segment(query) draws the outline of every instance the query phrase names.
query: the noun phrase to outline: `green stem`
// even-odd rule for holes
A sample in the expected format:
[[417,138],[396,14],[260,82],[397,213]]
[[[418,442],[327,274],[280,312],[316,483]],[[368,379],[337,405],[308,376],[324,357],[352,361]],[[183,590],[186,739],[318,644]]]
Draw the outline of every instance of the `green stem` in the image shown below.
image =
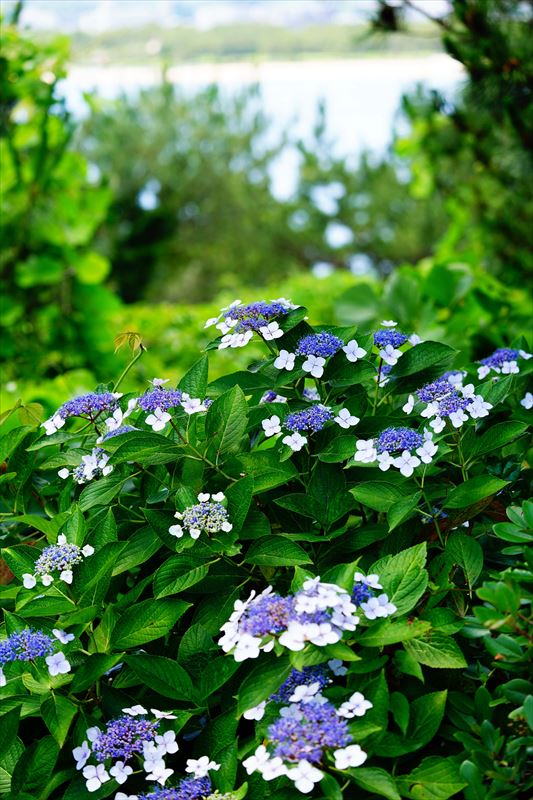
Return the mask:
[[139,345],[139,351],[126,366],[123,371],[114,385],[114,390],[116,391],[130,370],[133,366],[139,359],[142,355],[146,349],[141,342]]
[[378,399],[379,388],[381,376],[381,372],[383,364],[383,359],[380,357],[378,365],[378,374],[377,376],[375,392],[373,404],[373,415],[375,415],[376,407],[377,407]]

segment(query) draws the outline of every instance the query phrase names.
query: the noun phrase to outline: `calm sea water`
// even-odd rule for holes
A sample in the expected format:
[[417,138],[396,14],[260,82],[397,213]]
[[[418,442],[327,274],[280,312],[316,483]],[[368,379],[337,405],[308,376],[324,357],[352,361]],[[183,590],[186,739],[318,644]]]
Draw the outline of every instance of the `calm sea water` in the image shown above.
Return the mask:
[[[282,132],[287,132],[292,139],[301,138],[309,142],[317,117],[317,108],[320,101],[325,101],[328,138],[336,155],[355,159],[365,147],[381,154],[390,142],[402,94],[412,90],[420,83],[438,89],[451,98],[460,84],[462,75],[459,65],[447,56],[439,54],[426,57],[391,59],[356,59],[345,61],[273,62],[255,65],[245,63],[235,64],[191,65],[172,68],[168,77],[185,91],[192,93],[212,83],[218,83],[224,92],[236,92],[251,83],[259,83],[264,109],[271,120],[271,139],[275,142]],[[145,67],[73,67],[63,89],[69,106],[77,114],[84,114],[83,92],[94,91],[105,97],[111,98],[123,92],[131,94],[158,81],[158,71]],[[272,187],[278,197],[289,197],[294,188],[298,156],[294,148],[289,145],[272,169]]]

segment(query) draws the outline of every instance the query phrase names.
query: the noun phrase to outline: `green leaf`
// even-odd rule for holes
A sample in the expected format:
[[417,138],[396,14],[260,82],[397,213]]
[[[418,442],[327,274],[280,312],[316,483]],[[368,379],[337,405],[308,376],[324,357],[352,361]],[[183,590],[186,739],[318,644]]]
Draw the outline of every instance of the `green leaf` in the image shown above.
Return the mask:
[[130,461],[146,466],[166,463],[177,460],[183,453],[183,448],[176,443],[161,435],[147,431],[131,432],[124,434],[119,445],[112,456],[110,462],[114,465]]
[[426,561],[426,543],[424,542],[392,556],[386,556],[374,564],[369,571],[380,575],[380,582],[389,596],[389,600],[396,605],[398,615],[406,613],[412,609],[425,591],[428,581],[428,574],[424,568]]
[[179,389],[184,392],[188,393],[193,398],[204,399],[207,390],[208,374],[208,359],[205,355],[195,362],[182,378],[179,384]]
[[366,768],[362,767],[360,768],[347,770],[346,772],[354,783],[366,791],[384,798],[388,800],[401,800],[396,784],[395,779],[383,769],[377,767],[371,768]]
[[447,695],[445,690],[424,695],[413,700],[410,707],[410,721],[407,736],[403,737],[395,733],[387,732],[379,741],[375,749],[377,754],[389,758],[398,756],[413,752],[428,744],[437,732],[443,719]]
[[288,483],[298,475],[297,470],[291,461],[280,462],[277,454],[272,452],[252,452],[254,453],[244,454],[239,456],[239,472],[243,472],[253,477],[254,483],[254,494],[261,493],[281,485]]
[[452,532],[446,544],[445,555],[447,560],[460,566],[464,573],[470,588],[471,588],[480,574],[483,567],[483,550],[477,541],[465,534],[458,532]]
[[108,505],[121,490],[125,480],[114,476],[109,476],[94,481],[85,487],[82,491],[79,498],[79,506],[82,512],[99,505]]
[[178,600],[146,600],[132,606],[123,613],[115,626],[112,637],[113,648],[124,649],[138,646],[166,635],[191,604]]
[[478,456],[505,446],[524,433],[528,427],[526,423],[515,421],[511,421],[496,424],[492,426],[480,437],[474,440],[472,447],[472,455]]
[[4,753],[9,746],[16,738],[19,725],[20,712],[21,710],[19,706],[0,716],[0,753]]
[[145,526],[136,531],[129,539],[126,544],[127,546],[118,554],[113,567],[112,575],[116,576],[147,562],[161,547],[161,538],[149,527]]
[[436,342],[426,341],[416,346],[404,353],[392,370],[391,376],[398,378],[412,375],[434,366],[444,364],[452,361],[457,351],[450,347],[441,343]]
[[170,595],[179,593],[192,586],[204,579],[208,573],[210,567],[204,563],[203,560],[193,555],[184,554],[168,559],[157,571],[154,578],[154,594],[157,599]]
[[304,549],[294,542],[280,535],[263,538],[253,542],[248,551],[245,560],[248,563],[264,566],[297,566],[308,563],[312,563]]
[[404,646],[406,650],[415,660],[424,665],[435,668],[465,668],[467,664],[463,654],[455,641],[450,636],[434,630],[431,634],[428,639],[415,639],[405,642]]
[[124,549],[128,546],[128,542],[110,542],[99,549],[91,556],[86,558],[75,573],[73,588],[76,597],[83,597],[85,604],[92,604],[91,596],[93,596],[92,589],[96,588],[98,593],[102,589],[104,580],[107,579],[107,584],[111,577],[112,571],[117,559]]
[[32,426],[21,426],[14,428],[0,437],[0,462],[5,462],[21,443],[29,432],[32,430]]
[[233,526],[233,531],[237,533],[241,530],[249,510],[253,496],[254,484],[253,476],[247,476],[231,485],[226,491],[228,514]]
[[124,657],[126,662],[142,682],[161,695],[176,700],[185,700],[195,702],[196,693],[191,678],[184,668],[175,661],[166,657],[144,654],[137,654]]
[[266,659],[253,668],[242,682],[238,696],[238,707],[237,712],[239,716],[249,709],[253,708],[266,699],[278,689],[290,674],[292,666],[288,656]]
[[222,456],[237,450],[246,431],[248,407],[243,393],[239,386],[235,386],[215,400],[208,410],[206,418],[206,434],[210,445]]
[[399,525],[414,514],[422,495],[421,491],[414,494],[406,497],[394,504],[390,507],[387,516],[387,520],[389,524],[389,533]]
[[378,481],[369,481],[360,484],[354,488],[349,490],[357,500],[364,505],[374,510],[382,512],[388,512],[391,507],[396,504],[404,498],[404,494],[400,488],[392,484]]
[[75,694],[84,691],[93,686],[97,680],[118,663],[124,654],[120,653],[116,654],[95,653],[87,658],[81,665],[77,667],[70,687],[70,691]]
[[12,776],[11,787],[12,792],[15,797],[24,792],[39,797],[55,766],[59,752],[58,746],[54,738],[47,736],[26,748],[20,757],[16,765]]
[[487,497],[495,494],[508,485],[509,481],[505,481],[493,476],[481,475],[468,480],[453,489],[449,492],[443,508],[464,508],[470,506]]
[[66,740],[70,726],[78,710],[76,705],[64,696],[52,694],[43,698],[41,705],[41,711],[42,717],[47,727],[59,746],[62,747]]
[[459,766],[453,759],[432,756],[424,759],[410,774],[398,778],[400,786],[406,797],[416,800],[445,800],[457,794],[467,785],[467,781],[462,779],[459,770]]
[[325,448],[318,453],[319,460],[328,463],[336,463],[346,461],[354,456],[355,451],[354,436],[339,436],[327,444]]
[[372,626],[368,628],[359,640],[360,644],[366,647],[380,647],[421,637],[428,633],[431,628],[431,623],[416,619],[411,622],[406,621],[396,622],[389,620],[383,620],[373,624]]

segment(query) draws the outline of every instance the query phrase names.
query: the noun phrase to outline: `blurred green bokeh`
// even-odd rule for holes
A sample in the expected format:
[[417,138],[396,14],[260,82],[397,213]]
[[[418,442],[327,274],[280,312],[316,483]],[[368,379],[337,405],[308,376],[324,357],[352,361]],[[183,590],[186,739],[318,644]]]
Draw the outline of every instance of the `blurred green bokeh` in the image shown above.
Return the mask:
[[[452,107],[434,91],[422,89],[402,102],[408,130],[379,161],[365,153],[356,164],[333,156],[319,108],[313,143],[294,142],[301,155],[296,192],[290,200],[277,200],[270,188],[269,169],[286,141],[272,142],[256,89],[227,99],[214,86],[193,96],[182,94],[164,79],[159,87],[113,101],[89,98],[90,113],[83,123],[74,121],[61,98],[59,83],[66,73],[70,45],[63,37],[44,43],[5,21],[2,26],[0,148],[2,221],[1,332],[2,412],[20,399],[49,407],[118,373],[130,357],[124,350],[114,354],[114,336],[123,331],[139,331],[148,349],[130,381],[139,387],[155,375],[177,379],[209,340],[202,323],[238,295],[244,300],[285,295],[310,308],[313,322],[355,322],[368,331],[380,317],[393,317],[425,338],[441,339],[460,349],[465,360],[478,357],[529,329],[532,262],[530,242],[533,225],[532,92],[533,52],[528,9],[516,0],[452,0],[449,13],[437,27],[443,47],[466,67],[465,89]],[[373,26],[400,36],[405,23],[402,7],[381,5]],[[346,227],[353,237],[349,244],[331,245],[326,231],[332,223]],[[337,191],[334,208],[323,210],[315,194],[329,188]],[[220,371],[239,364],[239,352],[220,353]],[[356,278],[350,271],[355,253],[368,267],[367,276]],[[334,273],[320,279],[311,272],[315,264],[328,264]],[[141,202],[146,190],[158,196],[155,205]]]

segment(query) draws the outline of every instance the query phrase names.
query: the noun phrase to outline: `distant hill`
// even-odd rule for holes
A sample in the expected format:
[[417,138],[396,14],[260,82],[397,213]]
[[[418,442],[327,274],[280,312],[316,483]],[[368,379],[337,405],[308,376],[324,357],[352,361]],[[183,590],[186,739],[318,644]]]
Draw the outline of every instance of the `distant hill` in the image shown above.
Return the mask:
[[441,51],[440,39],[434,30],[423,25],[411,29],[409,33],[382,35],[370,33],[367,25],[309,25],[305,27],[293,28],[262,24],[248,24],[221,26],[204,31],[185,26],[163,27],[151,25],[126,29],[111,29],[99,34],[72,33],[72,58],[78,64],[134,64],[166,61],[170,63],[265,59],[274,60],[282,59],[335,58],[386,55],[394,56],[424,54]]

